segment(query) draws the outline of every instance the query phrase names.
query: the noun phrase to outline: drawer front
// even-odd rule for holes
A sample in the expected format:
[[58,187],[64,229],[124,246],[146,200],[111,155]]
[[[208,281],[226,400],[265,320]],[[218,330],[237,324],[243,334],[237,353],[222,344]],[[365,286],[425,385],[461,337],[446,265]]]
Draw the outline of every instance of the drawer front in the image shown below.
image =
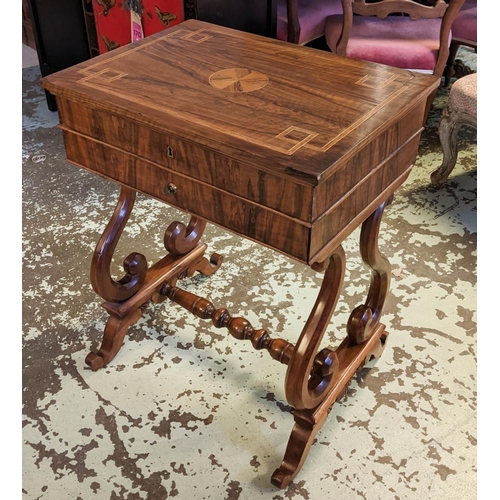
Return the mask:
[[[423,129],[422,124],[426,101],[424,100],[385,131],[377,136],[369,143],[363,147],[356,149],[356,153],[341,160],[332,175],[317,186],[313,209],[313,220],[328,212],[335,204],[360,184],[365,182],[385,159],[389,157],[410,141],[417,135],[420,136]],[[398,166],[395,166],[394,177],[403,171],[414,161],[417,151],[415,151],[415,156],[398,167],[401,172],[397,172]],[[380,184],[380,189],[384,188],[384,184]]]
[[420,134],[417,134],[377,166],[368,177],[358,184],[341,200],[337,203],[321,218],[313,226],[311,238],[310,261],[314,261],[317,253],[326,254],[337,246],[366,219],[370,216],[372,212],[394,192],[407,178],[411,170],[418,151]]
[[58,108],[62,129],[67,128],[163,166],[174,172],[178,172],[205,183],[272,209],[305,222],[311,222],[313,187],[286,177],[275,175],[270,172],[261,170],[255,164],[256,158],[252,157],[248,163],[244,163],[202,147],[193,142],[181,140],[165,133],[136,123],[129,119],[91,108],[75,102],[58,98]]
[[308,261],[310,229],[306,223],[282,214],[268,208],[189,177],[116,148],[77,133],[63,129],[67,157],[69,161],[88,170],[144,193],[194,215],[279,251],[304,263]]

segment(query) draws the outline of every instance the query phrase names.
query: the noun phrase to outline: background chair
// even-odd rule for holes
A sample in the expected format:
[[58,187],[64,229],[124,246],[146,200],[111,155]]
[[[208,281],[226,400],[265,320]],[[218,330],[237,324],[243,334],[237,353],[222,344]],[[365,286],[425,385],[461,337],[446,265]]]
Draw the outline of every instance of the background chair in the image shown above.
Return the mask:
[[450,83],[452,77],[460,77],[471,73],[471,70],[460,61],[456,59],[458,48],[463,45],[474,48],[477,53],[477,0],[466,0],[459,11],[452,25],[452,40],[450,46],[450,51],[447,63],[443,75],[445,79],[444,84],[447,87]]
[[448,4],[443,0],[434,0],[429,6],[414,0],[381,0],[370,4],[365,0],[342,0],[344,14],[329,16],[325,22],[325,32],[327,43],[332,52],[354,58],[366,60],[406,69],[410,69],[442,76],[448,56],[451,39],[450,33],[452,24],[465,0],[450,0]]
[[303,45],[320,38],[325,34],[324,31],[325,20],[329,15],[342,14],[342,5],[341,0],[278,0],[277,7],[277,39]]
[[[343,14],[328,16],[325,22],[325,35],[328,46],[332,52],[350,57],[379,63],[400,68],[442,76],[448,58],[451,39],[451,26],[465,0],[423,0],[381,0],[377,1],[357,0],[342,0]],[[429,97],[424,119],[425,123],[437,90]]]
[[477,129],[477,74],[474,73],[463,77],[456,81],[452,85],[449,96],[447,106],[443,111],[439,125],[439,134],[441,145],[443,152],[443,160],[442,165],[431,174],[431,181],[434,187],[438,188],[442,188],[456,163],[458,154],[457,147],[457,138],[459,129],[464,125],[472,126]]

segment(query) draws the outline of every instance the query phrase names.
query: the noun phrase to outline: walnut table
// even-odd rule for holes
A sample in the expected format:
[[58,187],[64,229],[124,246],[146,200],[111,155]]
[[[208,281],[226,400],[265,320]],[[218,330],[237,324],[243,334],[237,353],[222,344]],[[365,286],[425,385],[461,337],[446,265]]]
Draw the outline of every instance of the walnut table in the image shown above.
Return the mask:
[[[394,192],[407,179],[417,154],[427,98],[439,84],[439,78],[346,58],[190,19],[163,32],[41,79],[43,87],[56,96],[68,161],[120,184],[121,191],[117,207],[98,243],[91,263],[91,283],[109,314],[100,349],[87,355],[86,362],[94,371],[110,362],[119,351],[128,328],[137,321],[149,300],[158,302],[167,298],[219,327],[226,327],[234,338],[249,340],[256,349],[266,349],[273,359],[287,365],[285,393],[295,421],[282,463],[271,477],[274,485],[285,488],[298,473],[329,410],[358,368],[381,353],[387,334],[380,320],[390,281],[390,264],[377,248],[381,217]],[[231,317],[228,311],[179,287],[180,280],[197,272],[212,275],[222,263],[221,255],[204,256],[207,246],[200,240],[207,221],[283,253],[325,274],[316,302],[296,343],[271,337],[266,330],[253,328],[244,318]],[[114,280],[110,271],[114,250],[130,214],[138,191],[190,213],[190,223],[171,222],[164,235],[166,255],[149,269],[144,255],[134,252],[125,259],[123,277]],[[365,303],[351,311],[345,340],[335,349],[319,347],[341,291],[345,267],[343,240],[361,224],[360,253],[372,276]]]

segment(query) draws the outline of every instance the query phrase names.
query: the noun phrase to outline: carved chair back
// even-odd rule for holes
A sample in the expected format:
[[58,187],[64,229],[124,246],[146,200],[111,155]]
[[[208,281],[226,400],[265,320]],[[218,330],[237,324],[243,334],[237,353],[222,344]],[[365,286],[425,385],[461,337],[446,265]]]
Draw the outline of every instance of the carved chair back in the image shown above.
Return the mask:
[[327,42],[332,52],[342,55],[424,72],[432,73],[441,76],[446,65],[451,41],[451,26],[465,0],[342,0],[343,13],[339,16],[329,16],[324,24]]

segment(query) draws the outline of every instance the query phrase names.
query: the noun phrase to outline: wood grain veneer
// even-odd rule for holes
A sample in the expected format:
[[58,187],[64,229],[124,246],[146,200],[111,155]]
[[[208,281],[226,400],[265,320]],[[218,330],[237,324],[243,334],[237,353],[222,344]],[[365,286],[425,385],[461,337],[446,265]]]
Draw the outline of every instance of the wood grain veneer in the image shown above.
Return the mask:
[[[407,176],[417,153],[427,95],[440,84],[437,78],[347,58],[192,20],[187,21],[170,29],[43,79],[41,84],[56,96],[69,160],[110,179],[143,192],[273,248],[309,265],[323,252],[340,241],[377,207],[385,190],[397,187]],[[175,184],[176,193],[164,191],[169,184]]]

